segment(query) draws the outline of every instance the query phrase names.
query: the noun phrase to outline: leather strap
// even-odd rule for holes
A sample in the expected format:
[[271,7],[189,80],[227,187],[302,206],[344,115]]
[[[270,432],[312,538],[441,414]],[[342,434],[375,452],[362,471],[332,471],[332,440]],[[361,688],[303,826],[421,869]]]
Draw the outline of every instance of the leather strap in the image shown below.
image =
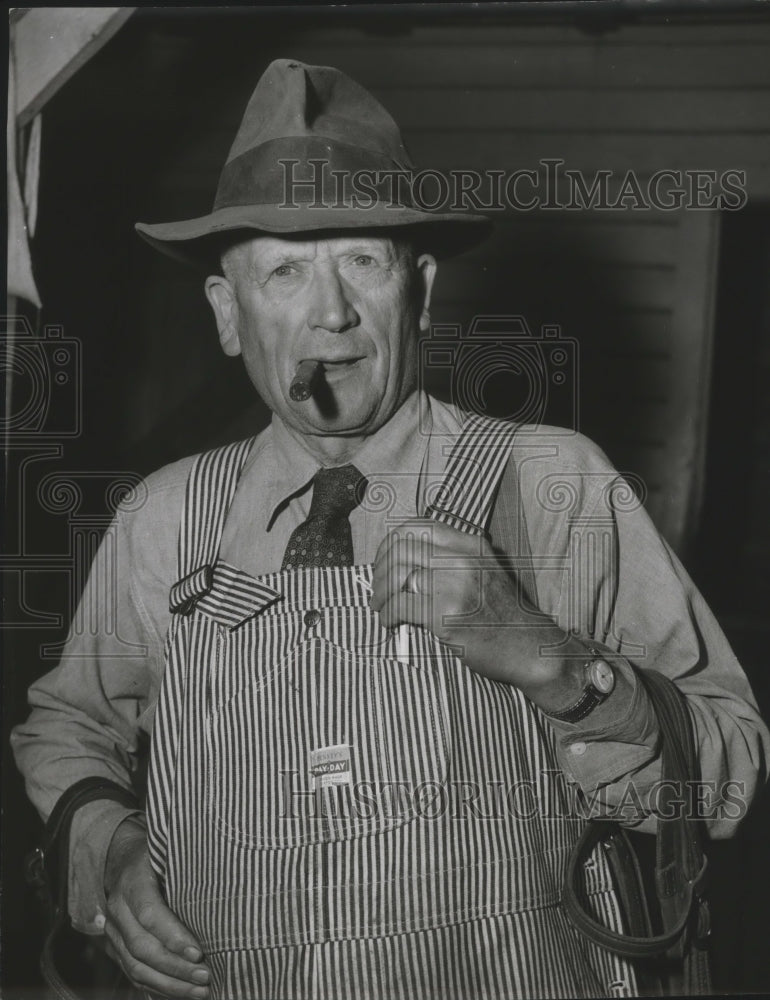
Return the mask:
[[[644,969],[652,981],[665,978],[668,991],[694,995],[711,993],[711,986],[705,942],[709,934],[709,915],[706,901],[707,863],[702,847],[693,783],[699,776],[692,720],[684,697],[671,680],[650,669],[638,674],[653,704],[658,719],[662,746],[661,778],[671,782],[672,791],[679,791],[679,803],[672,819],[660,818],[656,844],[655,880],[663,931],[654,935],[640,864],[628,834],[619,824],[601,820],[590,822],[573,850],[568,866],[562,904],[573,923],[586,937],[611,951],[639,961],[655,957],[657,969]],[[585,907],[580,889],[584,863],[600,843],[613,873],[617,892],[628,932],[622,935],[597,922]],[[504,549],[517,555],[513,569],[527,598],[537,607],[538,599],[524,509],[516,475],[512,475],[508,484],[512,488],[511,505],[502,518],[493,518]],[[510,523],[518,525],[515,535]]]
[[[594,821],[586,828],[570,858],[563,901],[571,920],[579,930],[596,943],[607,949],[627,957],[637,958],[656,957],[664,955],[679,942],[691,917],[691,907],[696,894],[696,884],[699,880],[686,883],[683,904],[673,926],[665,932],[658,935],[647,934],[620,933],[612,930],[599,923],[585,911],[579,901],[580,870],[596,846],[601,844],[606,852],[623,850],[626,855],[619,865],[634,865],[634,880],[620,884],[619,891],[634,908],[624,908],[627,918],[633,921],[636,908],[647,910],[646,901],[637,889],[641,884],[641,875],[633,848],[625,832],[612,822]],[[619,869],[613,864],[613,871]]]
[[35,849],[26,859],[27,879],[35,888],[42,902],[50,924],[41,955],[40,966],[43,976],[57,1000],[81,1000],[78,994],[66,983],[57,966],[55,951],[58,940],[69,924],[68,899],[70,836],[72,820],[77,810],[95,800],[114,800],[128,808],[139,809],[139,801],[134,793],[109,779],[98,777],[87,777],[77,782],[61,795],[50,815],[45,827],[42,846]]
[[[682,970],[669,977],[669,989],[691,995],[709,993],[710,981],[705,943],[709,930],[708,908],[705,899],[707,864],[702,847],[695,788],[698,772],[692,722],[685,698],[671,680],[654,671],[645,671],[638,674],[654,706],[661,735],[661,788],[670,790],[675,797],[667,803],[661,803],[656,844],[655,882],[662,924],[662,933],[651,935],[640,871],[628,835],[619,825],[605,820],[591,821],[577,844],[569,861],[563,899],[565,910],[576,927],[587,937],[602,947],[630,958],[666,957],[676,962]],[[619,894],[626,905],[626,922],[630,933],[618,933],[597,922],[584,906],[580,887],[583,864],[597,844],[602,844],[612,861]],[[633,914],[641,907],[647,919],[638,922]]]

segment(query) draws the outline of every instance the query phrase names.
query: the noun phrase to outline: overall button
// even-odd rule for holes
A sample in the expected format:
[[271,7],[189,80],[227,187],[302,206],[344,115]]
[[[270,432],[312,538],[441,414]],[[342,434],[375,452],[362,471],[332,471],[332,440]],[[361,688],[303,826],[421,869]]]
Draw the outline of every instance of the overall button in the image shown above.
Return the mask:
[[311,628],[315,627],[320,621],[322,616],[320,610],[314,609],[306,612],[303,619],[305,627]]

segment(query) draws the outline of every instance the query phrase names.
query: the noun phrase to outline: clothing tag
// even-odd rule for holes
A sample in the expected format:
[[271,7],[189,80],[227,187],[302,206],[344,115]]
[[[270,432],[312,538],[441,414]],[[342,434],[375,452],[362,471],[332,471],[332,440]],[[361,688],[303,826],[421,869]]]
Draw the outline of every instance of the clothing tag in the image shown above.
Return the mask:
[[313,782],[313,788],[324,788],[336,785],[348,784],[352,783],[351,762],[351,746],[343,744],[311,750],[309,756],[309,764]]

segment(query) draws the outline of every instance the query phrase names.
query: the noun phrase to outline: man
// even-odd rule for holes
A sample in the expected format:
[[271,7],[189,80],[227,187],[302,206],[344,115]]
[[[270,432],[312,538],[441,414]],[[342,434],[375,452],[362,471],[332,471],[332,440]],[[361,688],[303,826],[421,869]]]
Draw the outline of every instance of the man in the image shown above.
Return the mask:
[[[137,658],[113,660],[99,637],[72,637],[62,665],[31,688],[32,715],[12,738],[32,798],[44,816],[75,780],[97,774],[128,788],[136,769],[140,733],[152,733],[147,815],[109,801],[87,804],[74,816],[69,907],[77,928],[106,935],[109,949],[133,982],[157,994],[184,997],[485,997],[629,994],[639,989],[633,966],[581,938],[559,906],[566,860],[585,822],[570,806],[567,778],[608,808],[634,799],[628,823],[655,829],[653,793],[660,771],[658,724],[638,672],[653,668],[674,680],[690,705],[703,779],[716,782],[709,825],[713,836],[729,836],[764,770],[769,739],[744,676],[703,601],[638,504],[613,502],[623,483],[592,443],[545,428],[525,430],[463,413],[418,391],[418,336],[428,331],[436,258],[480,239],[484,221],[470,216],[431,215],[379,188],[370,209],[338,201],[334,175],[411,169],[396,125],[374,98],[336,70],[281,60],[270,65],[254,93],[222,174],[213,213],[199,220],[138,228],[155,246],[191,259],[221,250],[222,273],[210,273],[205,286],[225,353],[242,356],[255,387],[274,413],[271,426],[254,440],[176,463],[149,477],[145,505],[120,511],[114,529],[120,567],[116,603],[121,639],[137,644]],[[602,860],[587,873],[590,905],[617,926],[617,904]],[[286,198],[285,171],[321,158],[329,166],[321,199],[313,185]],[[590,547],[598,523],[612,551],[585,576],[573,554]]]

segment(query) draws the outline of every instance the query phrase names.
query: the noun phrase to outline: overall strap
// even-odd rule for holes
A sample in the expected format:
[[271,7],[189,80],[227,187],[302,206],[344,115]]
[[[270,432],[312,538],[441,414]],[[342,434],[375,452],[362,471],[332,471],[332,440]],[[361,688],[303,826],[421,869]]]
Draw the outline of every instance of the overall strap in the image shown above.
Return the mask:
[[213,566],[217,559],[226,517],[236,489],[239,477],[254,440],[253,438],[204,453],[196,459],[188,479],[178,541],[178,582],[172,587],[170,595],[170,611],[183,613],[190,610],[195,600],[210,589],[213,575]]
[[[473,414],[468,417],[450,456],[445,474],[434,501],[426,510],[426,516],[474,534],[488,534],[500,483],[513,456],[513,447],[518,425]],[[513,475],[509,477],[507,496],[503,498],[502,516],[497,517],[499,556],[518,579],[524,595],[533,606],[538,607],[538,593],[525,514],[519,487],[518,470],[514,469]]]
[[460,434],[451,451],[444,476],[433,500],[426,509],[426,516],[464,531],[481,535],[487,531],[499,483],[510,458],[517,425],[501,420],[470,414],[466,419]]

